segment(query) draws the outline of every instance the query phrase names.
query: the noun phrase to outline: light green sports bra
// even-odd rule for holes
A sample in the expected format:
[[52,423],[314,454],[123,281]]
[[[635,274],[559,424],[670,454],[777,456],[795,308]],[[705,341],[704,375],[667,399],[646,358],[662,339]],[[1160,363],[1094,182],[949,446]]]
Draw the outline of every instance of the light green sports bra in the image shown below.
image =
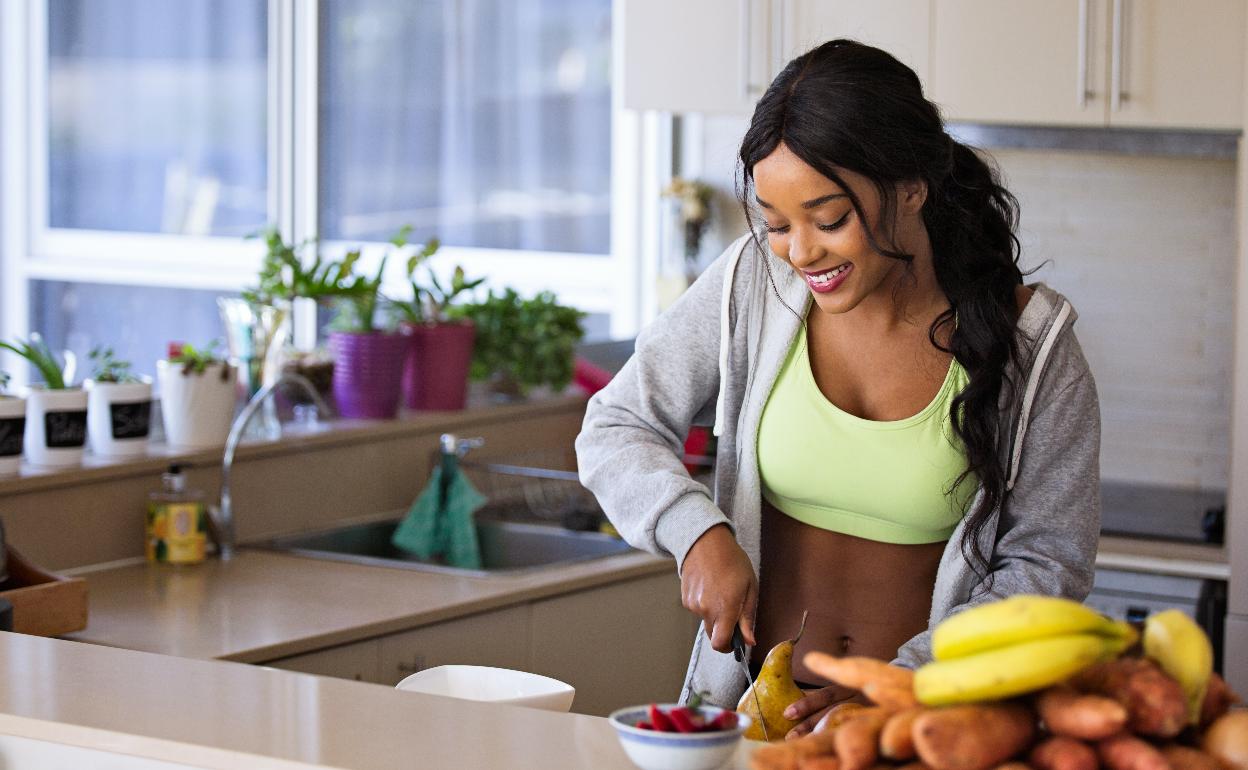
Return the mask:
[[954,359],[938,394],[920,413],[898,421],[872,421],[847,413],[830,402],[817,387],[810,364],[804,323],[764,406],[758,434],[758,457],[764,497],[780,511],[809,525],[874,541],[901,544],[923,544],[948,540],[964,514],[976,486],[970,476],[951,494],[948,490],[966,468],[966,457],[951,428],[950,405],[969,380],[965,371]]

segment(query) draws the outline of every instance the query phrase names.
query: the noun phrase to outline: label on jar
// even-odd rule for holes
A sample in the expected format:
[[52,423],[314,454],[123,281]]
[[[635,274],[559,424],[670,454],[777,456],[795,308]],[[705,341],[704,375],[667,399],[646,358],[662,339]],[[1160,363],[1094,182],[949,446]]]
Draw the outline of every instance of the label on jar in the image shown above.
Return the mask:
[[192,564],[201,562],[205,559],[206,539],[206,524],[203,504],[196,502],[168,503],[151,503],[148,508],[145,553],[148,560],[173,564]]

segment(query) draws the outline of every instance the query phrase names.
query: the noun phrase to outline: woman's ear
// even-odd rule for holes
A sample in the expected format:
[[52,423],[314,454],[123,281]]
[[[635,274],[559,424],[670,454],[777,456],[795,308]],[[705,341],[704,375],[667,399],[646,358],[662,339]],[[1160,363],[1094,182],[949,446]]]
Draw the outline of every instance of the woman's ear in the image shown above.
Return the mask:
[[926,200],[927,194],[927,183],[920,179],[898,182],[897,189],[899,206],[902,211],[908,214],[916,214],[920,212]]

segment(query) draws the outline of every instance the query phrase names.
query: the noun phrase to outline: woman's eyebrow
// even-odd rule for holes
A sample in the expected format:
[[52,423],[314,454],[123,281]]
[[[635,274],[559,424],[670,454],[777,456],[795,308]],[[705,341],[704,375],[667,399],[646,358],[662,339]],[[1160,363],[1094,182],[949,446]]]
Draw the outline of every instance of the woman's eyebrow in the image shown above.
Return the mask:
[[[816,198],[802,203],[801,205],[803,209],[811,209],[816,208],[830,201],[840,198],[846,198],[849,196],[844,193],[833,193]],[[774,207],[756,195],[755,196],[756,202],[762,207],[768,209],[773,209]]]

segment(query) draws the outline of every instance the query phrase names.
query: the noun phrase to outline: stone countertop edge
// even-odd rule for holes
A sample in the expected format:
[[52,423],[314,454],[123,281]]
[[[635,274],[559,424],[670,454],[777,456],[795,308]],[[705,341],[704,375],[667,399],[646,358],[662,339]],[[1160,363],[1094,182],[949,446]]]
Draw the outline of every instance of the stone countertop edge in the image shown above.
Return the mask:
[[[405,412],[390,420],[358,420],[336,419],[320,423],[310,430],[283,424],[283,437],[273,441],[256,440],[241,443],[237,451],[237,459],[256,458],[294,453],[307,448],[356,444],[407,436],[432,435],[490,424],[516,417],[524,418],[564,412],[571,407],[582,406],[588,397],[578,392],[570,391],[556,396],[513,404],[484,404],[453,412]],[[122,478],[145,476],[158,473],[174,462],[206,467],[221,463],[223,449],[178,451],[162,443],[153,443],[143,457],[125,458],[103,458],[86,453],[83,465],[66,468],[36,468],[24,463],[19,475],[0,478],[0,496],[71,487]]]

